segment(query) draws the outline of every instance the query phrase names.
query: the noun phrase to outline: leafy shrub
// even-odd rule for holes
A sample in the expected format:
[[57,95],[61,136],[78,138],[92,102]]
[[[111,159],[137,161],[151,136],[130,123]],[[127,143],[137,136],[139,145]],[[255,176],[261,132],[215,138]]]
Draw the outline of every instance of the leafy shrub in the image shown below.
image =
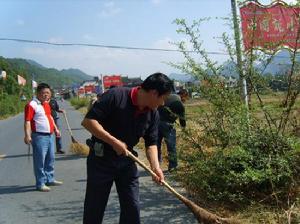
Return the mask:
[[22,102],[19,97],[20,96],[15,95],[11,95],[3,94],[0,99],[0,118],[4,118],[9,116],[17,114],[23,111],[25,106],[26,102]]
[[[179,64],[171,64],[176,68],[199,79],[201,84],[199,88],[202,96],[207,102],[204,113],[195,119],[192,128],[184,131],[184,144],[180,144],[180,152],[184,175],[179,176],[193,191],[199,194],[201,198],[206,198],[216,201],[225,201],[242,203],[263,202],[272,202],[280,208],[291,208],[293,203],[297,203],[297,194],[300,181],[299,173],[300,155],[299,141],[290,131],[288,120],[299,93],[299,79],[292,79],[293,69],[290,75],[293,85],[289,86],[289,91],[286,92],[282,106],[266,104],[261,99],[261,94],[268,90],[264,77],[254,68],[254,64],[260,60],[271,61],[261,57],[253,51],[253,54],[245,55],[245,59],[241,65],[243,71],[239,75],[247,80],[248,94],[256,97],[256,104],[251,102],[249,107],[244,104],[241,95],[243,86],[227,86],[222,75],[222,66],[211,60],[201,44],[199,24],[204,20],[196,21],[190,26],[183,20],[178,19],[174,22],[179,26],[178,33],[186,35],[189,44],[183,41],[176,44],[183,54],[185,61]],[[237,64],[234,59],[236,53],[230,44],[229,37],[222,36],[233,64]],[[194,50],[202,60],[197,59],[187,47],[192,45]]]
[[290,193],[292,188],[299,179],[300,163],[300,151],[293,148],[289,139],[281,136],[273,135],[264,130],[258,130],[247,138],[240,140],[242,145],[223,149],[218,147],[214,152],[198,154],[198,156],[194,153],[190,155],[185,154],[187,160],[188,156],[189,166],[193,167],[189,176],[190,180],[189,185],[202,195],[204,191],[208,199],[229,201],[234,202],[248,202],[254,199],[258,200],[271,199],[276,199],[268,197],[276,192],[277,200],[286,200]]
[[89,102],[89,99],[87,98],[75,98],[75,97],[70,100],[71,106],[72,104],[75,108],[76,109],[77,109],[88,106]]

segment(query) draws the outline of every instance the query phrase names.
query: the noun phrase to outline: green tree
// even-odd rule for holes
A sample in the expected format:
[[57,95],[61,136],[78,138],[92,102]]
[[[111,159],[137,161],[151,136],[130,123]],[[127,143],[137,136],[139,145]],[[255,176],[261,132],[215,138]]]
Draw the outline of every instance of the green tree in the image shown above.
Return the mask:
[[[201,195],[201,197],[219,201],[229,201],[233,203],[250,204],[254,201],[262,201],[275,204],[279,208],[289,209],[292,204],[297,202],[297,198],[294,193],[299,185],[300,144],[298,138],[293,134],[291,124],[286,120],[298,94],[299,80],[290,77],[296,77],[296,66],[292,67],[293,72],[288,75],[288,80],[294,80],[294,82],[288,82],[285,104],[269,106],[261,99],[262,91],[268,88],[269,84],[261,74],[265,67],[258,69],[253,65],[260,61],[265,61],[264,67],[268,65],[274,55],[264,55],[260,52],[252,50],[251,54],[244,55],[243,69],[251,91],[259,105],[253,103],[249,110],[245,107],[244,102],[240,100],[239,88],[227,87],[221,75],[222,66],[210,59],[203,46],[201,39],[200,26],[207,19],[195,21],[190,25],[183,19],[178,19],[174,22],[179,26],[177,32],[184,35],[188,40],[177,43],[178,48],[183,54],[185,61],[179,64],[171,64],[175,67],[198,78],[201,82],[201,96],[209,102],[202,116],[193,122],[193,129],[186,128],[184,137],[187,142],[186,149],[182,151],[182,159],[188,171],[181,177],[191,189]],[[228,36],[224,34],[223,39],[232,62],[236,64],[235,55],[235,49]],[[193,52],[197,52],[197,56],[193,55],[187,46],[193,45]],[[291,61],[295,63],[295,54],[292,54]],[[192,153],[190,146],[194,146]],[[214,150],[205,150],[207,147]]]

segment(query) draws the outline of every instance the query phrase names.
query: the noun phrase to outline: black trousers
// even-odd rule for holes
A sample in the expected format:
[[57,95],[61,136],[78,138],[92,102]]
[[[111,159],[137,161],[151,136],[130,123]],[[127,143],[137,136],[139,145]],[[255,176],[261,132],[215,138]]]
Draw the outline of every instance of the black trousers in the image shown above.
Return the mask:
[[98,224],[102,223],[104,212],[106,207],[113,182],[115,183],[119,198],[121,212],[119,222],[121,224],[140,224],[139,190],[138,173],[137,166],[130,158],[122,156],[115,156],[105,155],[102,157],[95,156],[94,151],[91,150],[87,160],[87,182],[84,206],[84,211],[83,224]]

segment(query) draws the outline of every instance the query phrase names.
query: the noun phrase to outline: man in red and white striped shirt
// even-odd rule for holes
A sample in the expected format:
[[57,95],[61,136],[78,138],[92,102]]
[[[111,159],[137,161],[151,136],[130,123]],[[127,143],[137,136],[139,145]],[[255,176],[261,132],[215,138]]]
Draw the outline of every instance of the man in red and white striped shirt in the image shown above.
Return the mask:
[[49,186],[61,185],[63,183],[54,179],[54,162],[55,158],[54,149],[54,137],[53,132],[56,136],[60,136],[60,133],[56,126],[54,121],[51,115],[51,110],[50,106],[48,102],[51,96],[50,86],[44,83],[40,83],[37,88],[37,97],[30,101],[25,107],[25,115],[24,130],[25,134],[24,141],[27,144],[32,144],[33,152],[33,160],[34,172],[36,180],[36,186],[37,190],[44,192],[50,191]]

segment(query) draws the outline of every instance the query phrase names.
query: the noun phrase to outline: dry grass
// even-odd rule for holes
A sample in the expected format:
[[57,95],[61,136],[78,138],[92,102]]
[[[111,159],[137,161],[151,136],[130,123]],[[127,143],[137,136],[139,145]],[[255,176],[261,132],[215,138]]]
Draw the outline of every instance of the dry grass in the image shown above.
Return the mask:
[[[144,142],[143,138],[141,138],[139,142],[136,146],[139,155],[139,159],[143,161],[145,164],[149,165],[149,163],[146,157]],[[162,148],[162,156],[163,160],[161,164],[160,163],[162,170],[167,170],[168,166],[168,158],[167,149],[165,144],[163,141]]]
[[82,114],[86,114],[87,112],[87,108],[86,107],[82,107],[78,109]]

